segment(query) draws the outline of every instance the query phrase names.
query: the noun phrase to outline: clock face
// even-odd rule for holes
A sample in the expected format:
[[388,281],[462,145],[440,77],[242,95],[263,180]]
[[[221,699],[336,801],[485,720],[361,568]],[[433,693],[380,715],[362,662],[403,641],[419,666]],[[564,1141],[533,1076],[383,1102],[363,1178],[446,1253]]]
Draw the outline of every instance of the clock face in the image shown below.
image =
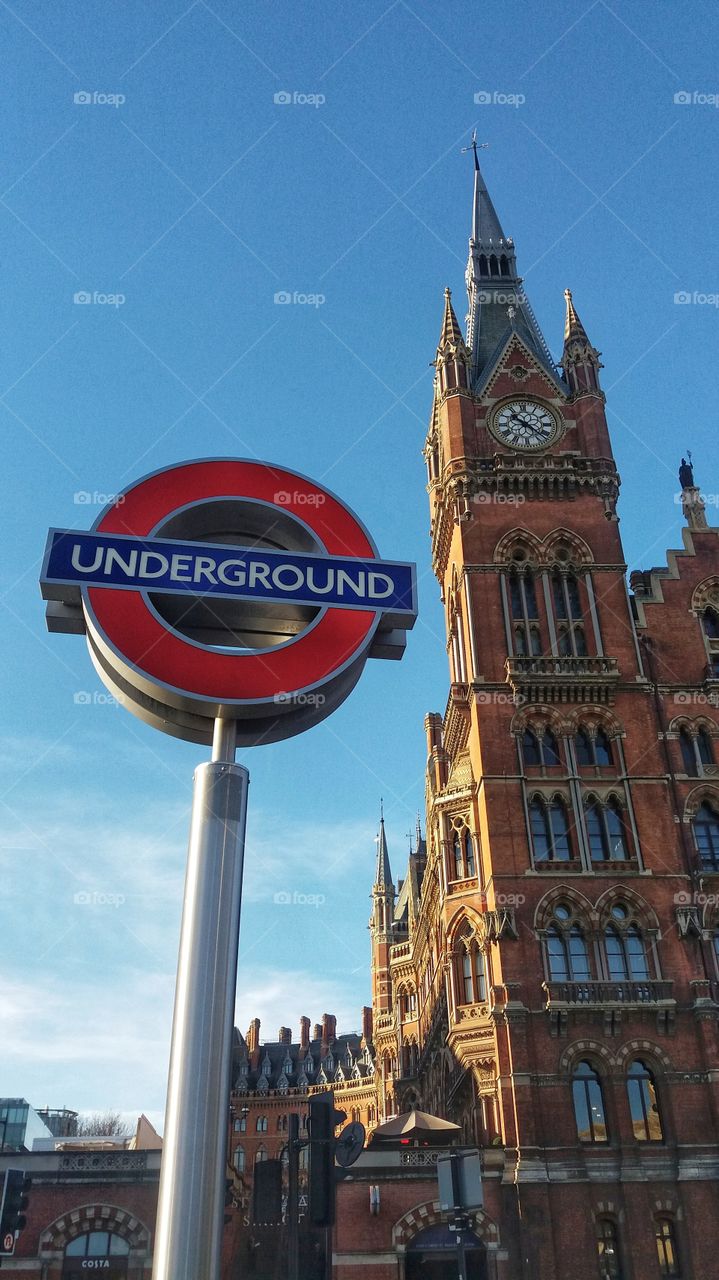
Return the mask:
[[558,433],[557,419],[552,411],[539,402],[528,399],[517,399],[503,404],[494,414],[491,425],[494,433],[502,442],[514,448],[523,449],[536,449],[548,446],[556,437]]

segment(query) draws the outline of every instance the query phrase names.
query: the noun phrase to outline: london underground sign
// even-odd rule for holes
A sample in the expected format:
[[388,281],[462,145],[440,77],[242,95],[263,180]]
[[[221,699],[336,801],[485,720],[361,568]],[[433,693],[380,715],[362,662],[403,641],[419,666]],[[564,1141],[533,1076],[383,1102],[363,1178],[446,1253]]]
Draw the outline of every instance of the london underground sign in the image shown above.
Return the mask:
[[85,634],[93,664],[110,691],[142,720],[178,738],[212,744],[212,759],[196,768],[180,943],[152,1280],[219,1280],[227,1162],[227,1101],[230,1094],[248,770],[234,761],[236,748],[287,739],[321,721],[342,703],[358,680],[368,657],[400,658],[416,615],[415,566],[381,559],[368,531],[340,498],[302,475],[255,460],[211,459],[170,466],[132,484],[103,511],[92,530],[50,529],[41,578],[50,631]]
[[417,616],[413,565],[380,560],[374,543],[356,516],[333,494],[297,473],[250,460],[212,459],[165,468],[131,485],[101,514],[92,531],[50,530],[41,580],[51,631],[85,631],[93,662],[110,690],[134,713],[164,731],[193,741],[210,742],[217,717],[235,720],[239,745],[271,742],[302,731],[330,714],[350,693],[368,657],[401,657],[405,633]]

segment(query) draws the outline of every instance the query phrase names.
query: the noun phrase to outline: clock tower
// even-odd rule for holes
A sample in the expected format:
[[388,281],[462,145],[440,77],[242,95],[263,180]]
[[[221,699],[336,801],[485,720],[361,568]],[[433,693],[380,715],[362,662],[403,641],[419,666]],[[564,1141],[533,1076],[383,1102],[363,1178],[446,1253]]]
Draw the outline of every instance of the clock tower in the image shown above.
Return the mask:
[[426,445],[432,561],[445,613],[450,686],[446,710],[427,715],[427,844],[410,911],[396,902],[395,941],[382,956],[382,990],[375,993],[377,1032],[381,1032],[383,1093],[397,1112],[414,1106],[461,1124],[463,1141],[482,1148],[486,1208],[476,1218],[487,1280],[649,1280],[659,1275],[688,1278],[713,1275],[719,1240],[712,1200],[719,1171],[719,715],[719,530],[709,529],[690,465],[681,468],[682,551],[668,553],[667,567],[633,575],[629,594],[617,513],[619,481],[606,420],[600,360],[567,289],[561,361],[551,356],[518,272],[514,241],[503,230],[481,173],[475,144],[473,200],[467,271],[468,316],[464,333],[446,289]]

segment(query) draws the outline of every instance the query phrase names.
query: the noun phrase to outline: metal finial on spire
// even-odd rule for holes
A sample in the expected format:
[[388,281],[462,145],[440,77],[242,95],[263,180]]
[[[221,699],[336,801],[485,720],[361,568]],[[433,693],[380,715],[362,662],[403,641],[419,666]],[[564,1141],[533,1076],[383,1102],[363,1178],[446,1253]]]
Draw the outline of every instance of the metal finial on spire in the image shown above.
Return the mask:
[[461,148],[461,153],[473,152],[475,168],[478,172],[479,168],[478,149],[488,149],[490,144],[485,142],[480,144],[477,141],[477,131],[475,127],[473,131],[470,145],[465,147]]

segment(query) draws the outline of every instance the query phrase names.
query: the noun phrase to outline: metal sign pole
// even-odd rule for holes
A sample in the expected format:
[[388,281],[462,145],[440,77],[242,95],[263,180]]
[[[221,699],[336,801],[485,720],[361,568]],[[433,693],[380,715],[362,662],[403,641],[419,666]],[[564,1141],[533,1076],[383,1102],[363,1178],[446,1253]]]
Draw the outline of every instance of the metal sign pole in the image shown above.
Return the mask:
[[289,1115],[288,1134],[288,1199],[287,1204],[288,1280],[299,1280],[299,1153],[300,1149],[299,1136],[299,1115],[294,1113]]
[[236,722],[216,719],[211,762],[200,764],[195,772],[193,800],[179,954],[152,1280],[219,1280],[224,1210],[227,1146],[227,1110],[230,1092],[242,878],[249,772],[235,762]]

